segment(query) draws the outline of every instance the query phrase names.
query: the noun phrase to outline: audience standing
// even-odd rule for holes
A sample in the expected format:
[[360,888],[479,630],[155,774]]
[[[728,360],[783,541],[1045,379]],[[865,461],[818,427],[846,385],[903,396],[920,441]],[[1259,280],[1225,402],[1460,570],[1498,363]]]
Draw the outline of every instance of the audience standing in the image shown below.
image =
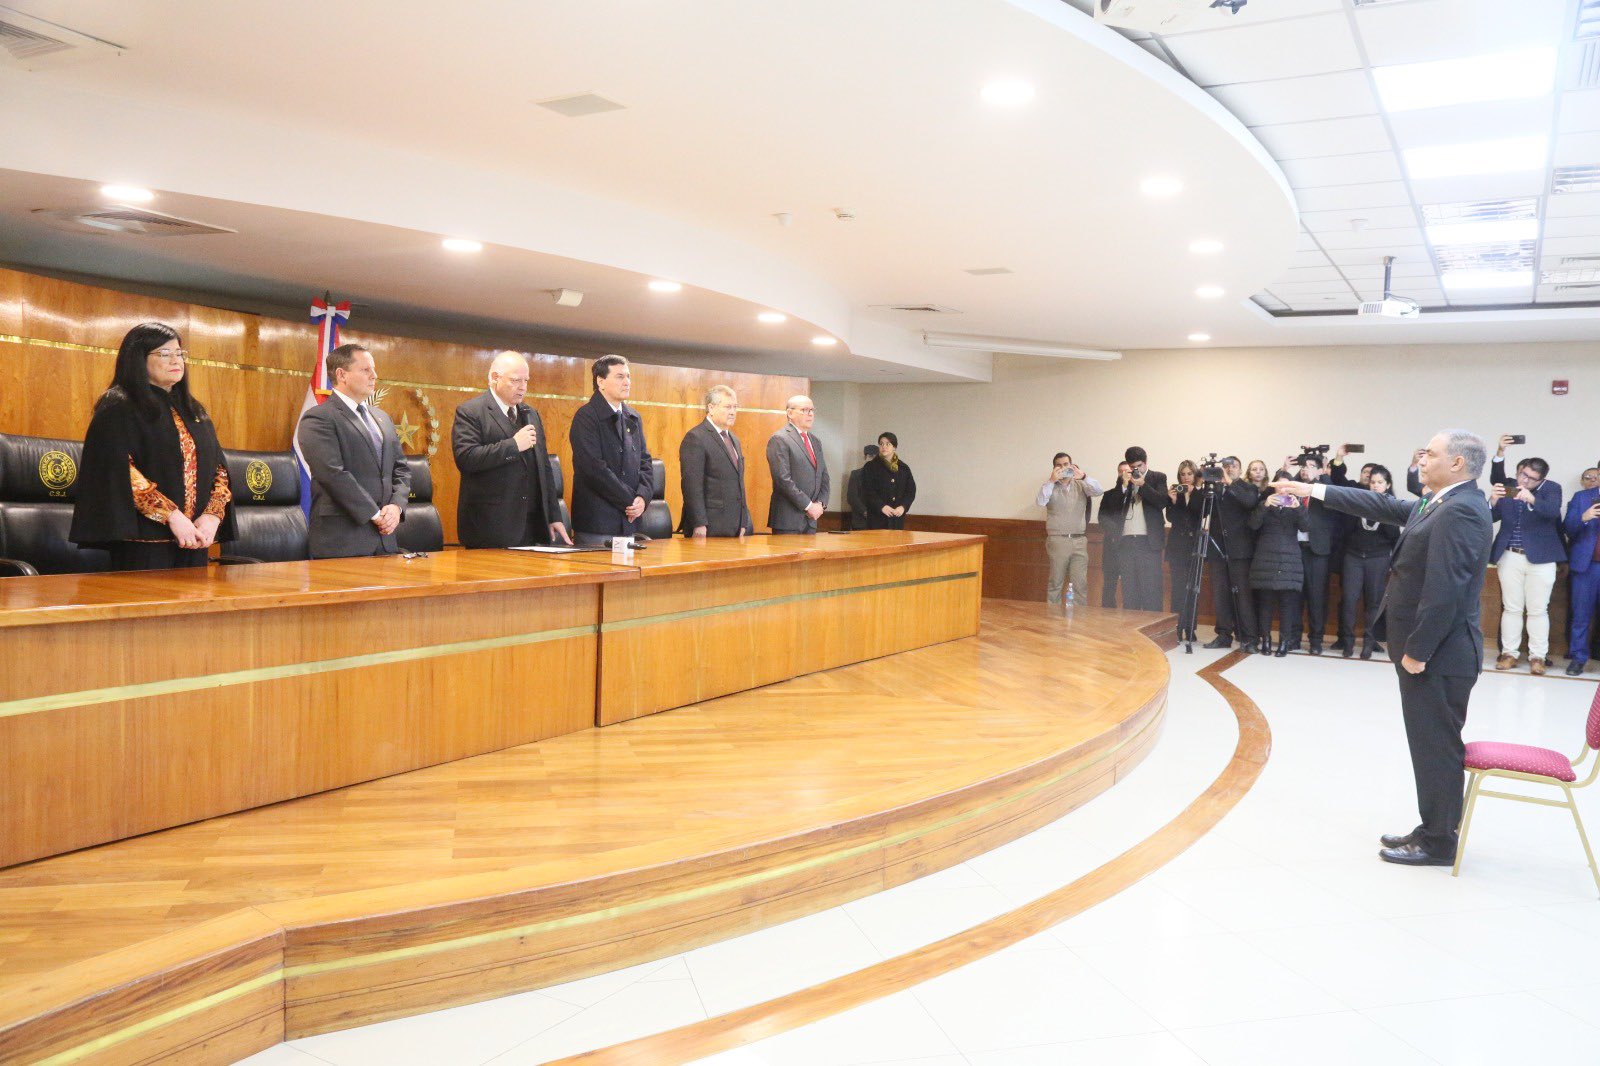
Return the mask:
[[1491,516],[1500,525],[1490,552],[1501,590],[1502,609],[1496,670],[1512,669],[1519,657],[1525,614],[1531,673],[1543,676],[1549,663],[1549,602],[1555,585],[1558,563],[1568,560],[1562,536],[1562,493],[1559,484],[1548,480],[1548,462],[1533,456],[1518,463],[1516,481],[1505,480],[1505,451],[1512,437],[1502,434],[1491,470]]

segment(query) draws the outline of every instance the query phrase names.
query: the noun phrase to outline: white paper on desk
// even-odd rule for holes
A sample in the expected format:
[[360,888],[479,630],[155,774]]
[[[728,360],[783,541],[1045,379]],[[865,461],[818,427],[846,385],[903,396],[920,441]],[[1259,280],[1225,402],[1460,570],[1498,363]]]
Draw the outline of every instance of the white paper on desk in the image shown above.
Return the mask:
[[557,545],[550,546],[538,545],[529,545],[527,546],[512,546],[509,550],[514,550],[548,554],[565,554],[593,550],[584,547]]

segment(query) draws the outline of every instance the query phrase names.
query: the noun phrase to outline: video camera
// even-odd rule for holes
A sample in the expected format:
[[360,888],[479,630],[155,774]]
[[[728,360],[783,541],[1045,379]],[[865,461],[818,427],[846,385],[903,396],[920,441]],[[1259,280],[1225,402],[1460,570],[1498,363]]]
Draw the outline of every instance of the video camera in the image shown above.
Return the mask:
[[1224,479],[1222,467],[1216,452],[1206,453],[1198,467],[1202,488],[1220,484]]
[[1311,461],[1315,461],[1321,466],[1326,466],[1326,455],[1330,450],[1331,446],[1327,444],[1310,446],[1302,445],[1300,454],[1295,459],[1296,464],[1302,466]]

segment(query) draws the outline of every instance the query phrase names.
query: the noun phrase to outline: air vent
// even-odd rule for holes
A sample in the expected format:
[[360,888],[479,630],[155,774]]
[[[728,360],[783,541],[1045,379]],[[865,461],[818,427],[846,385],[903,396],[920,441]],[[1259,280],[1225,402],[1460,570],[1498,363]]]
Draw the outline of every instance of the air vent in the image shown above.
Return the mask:
[[1600,289],[1600,282],[1592,283],[1557,284],[1552,291],[1556,294],[1580,292],[1585,293],[1592,293]]
[[104,207],[68,209],[62,210],[38,209],[33,214],[65,228],[151,237],[184,236],[236,233],[235,230],[168,215],[150,210],[123,205]]
[[876,309],[906,312],[942,314],[961,314],[959,310],[947,306],[930,303],[905,303],[907,304],[871,305]]
[[0,60],[30,71],[63,65],[84,60],[114,55],[125,50],[120,46],[32,16],[0,4]]
[[[1542,271],[1540,275],[1540,283],[1546,285],[1575,285],[1592,283],[1600,284],[1600,268],[1591,267],[1586,269],[1573,269],[1550,271]],[[1599,261],[1600,257],[1590,257]]]
[[1477,201],[1446,204],[1424,205],[1423,210],[1425,224],[1523,220],[1537,217],[1537,198],[1529,197],[1516,199]]
[[1556,167],[1553,174],[1552,193],[1557,195],[1575,193],[1584,193],[1600,190],[1600,164],[1576,164]]
[[984,267],[982,268],[969,268],[964,272],[974,276],[991,276],[1008,275],[1015,272],[1010,268],[1004,267]]
[[576,118],[625,109],[626,105],[621,104],[591,92],[578,94],[535,102],[540,106],[569,118]]
[[1600,37],[1600,0],[1579,0],[1574,36],[1576,40],[1582,40]]

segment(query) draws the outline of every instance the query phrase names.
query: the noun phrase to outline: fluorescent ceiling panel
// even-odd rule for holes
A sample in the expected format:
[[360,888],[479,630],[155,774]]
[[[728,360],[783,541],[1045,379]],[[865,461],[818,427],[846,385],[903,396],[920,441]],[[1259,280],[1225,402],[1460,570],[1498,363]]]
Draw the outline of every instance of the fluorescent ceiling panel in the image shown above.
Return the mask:
[[1533,271],[1483,271],[1456,271],[1445,273],[1442,277],[1443,286],[1447,292],[1516,288],[1527,287],[1533,285]]
[[1482,244],[1512,241],[1517,242],[1535,240],[1540,236],[1538,219],[1525,219],[1508,219],[1488,221],[1439,223],[1427,226],[1428,241],[1436,247],[1443,245]]
[[1532,48],[1479,56],[1373,68],[1373,75],[1381,103],[1391,113],[1471,103],[1540,97],[1550,93],[1554,86],[1556,52],[1555,48]]
[[1410,148],[1403,151],[1407,173],[1414,179],[1483,174],[1511,173],[1543,169],[1547,159],[1548,136],[1536,135],[1459,144]]

